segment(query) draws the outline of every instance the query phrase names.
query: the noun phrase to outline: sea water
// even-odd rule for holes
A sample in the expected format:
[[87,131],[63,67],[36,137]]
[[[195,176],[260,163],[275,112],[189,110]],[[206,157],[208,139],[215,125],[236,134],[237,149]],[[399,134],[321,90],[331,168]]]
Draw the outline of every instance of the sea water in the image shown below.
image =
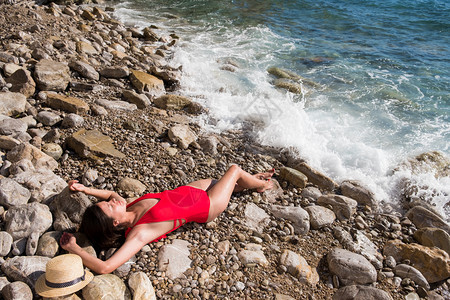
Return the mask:
[[[347,179],[360,180],[375,193],[378,199],[395,205],[400,199],[399,183],[406,179],[421,185],[415,194],[431,202],[446,218],[450,218],[450,177],[436,178],[432,172],[415,174],[405,171],[392,175],[391,170],[405,159],[427,151],[439,151],[449,156],[450,128],[450,36],[450,2],[443,0],[385,0],[381,1],[353,0],[232,1],[200,0],[132,0],[116,4],[115,16],[127,24],[142,28],[156,24],[159,33],[166,36],[174,31],[181,39],[175,47],[171,65],[176,66],[183,65],[180,93],[191,97],[209,109],[209,114],[197,118],[205,130],[218,132],[226,130],[248,128],[249,123],[256,139],[263,144],[294,149],[313,166],[338,182]],[[274,66],[302,75],[300,95],[274,87],[274,77],[266,71]]]

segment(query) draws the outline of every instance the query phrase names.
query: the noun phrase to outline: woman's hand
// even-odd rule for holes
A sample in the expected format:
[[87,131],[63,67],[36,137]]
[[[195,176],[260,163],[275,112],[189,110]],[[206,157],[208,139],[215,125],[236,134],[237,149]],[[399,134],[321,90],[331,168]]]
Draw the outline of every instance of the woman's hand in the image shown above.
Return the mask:
[[63,249],[67,251],[72,253],[74,248],[78,246],[76,242],[76,238],[72,234],[65,232],[64,232],[60,239],[60,244]]
[[77,182],[79,181],[76,180],[72,180],[68,182],[69,189],[72,191],[81,192],[86,192],[87,189],[89,189],[82,184]]

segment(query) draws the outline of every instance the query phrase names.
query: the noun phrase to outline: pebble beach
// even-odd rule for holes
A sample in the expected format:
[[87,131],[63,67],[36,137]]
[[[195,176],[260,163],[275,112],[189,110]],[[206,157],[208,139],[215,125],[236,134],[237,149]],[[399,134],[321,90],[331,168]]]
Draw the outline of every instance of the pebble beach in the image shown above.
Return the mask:
[[[409,197],[416,187],[406,180],[401,188],[404,192],[404,203],[396,208],[376,199],[371,191],[359,182],[351,179],[337,182],[313,168],[292,149],[261,146],[246,129],[211,134],[194,121],[195,116],[208,113],[208,109],[177,91],[184,67],[171,65],[172,50],[183,37],[173,31],[164,31],[155,26],[140,29],[127,26],[112,17],[113,9],[107,3],[78,5],[55,2],[41,4],[31,1],[0,1],[0,163],[0,288],[3,299],[42,299],[34,292],[34,285],[50,259],[66,252],[58,245],[62,232],[77,232],[84,209],[97,201],[83,194],[69,193],[66,181],[75,179],[90,187],[115,190],[130,202],[145,193],[164,191],[202,178],[219,178],[232,163],[251,173],[263,172],[275,168],[274,189],[261,193],[249,191],[234,194],[226,211],[214,221],[206,224],[189,223],[169,234],[167,238],[145,246],[135,257],[111,274],[96,275],[93,281],[80,291],[59,299],[408,299],[448,299],[450,295],[450,224],[426,202]],[[438,176],[450,176],[450,159],[440,152],[431,151],[408,159],[391,172],[429,168]],[[116,250],[96,251],[82,233],[76,233],[78,243],[94,256],[105,259]],[[272,69],[273,73],[283,77],[283,69]]]

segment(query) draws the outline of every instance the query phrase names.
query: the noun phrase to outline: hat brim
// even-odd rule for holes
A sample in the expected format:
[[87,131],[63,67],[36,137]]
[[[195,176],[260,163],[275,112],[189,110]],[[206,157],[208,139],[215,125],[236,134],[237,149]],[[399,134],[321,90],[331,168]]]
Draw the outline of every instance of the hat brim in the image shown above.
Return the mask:
[[85,280],[79,282],[69,287],[59,288],[52,288],[47,286],[45,282],[45,273],[40,276],[36,282],[35,286],[35,290],[40,296],[52,298],[50,297],[57,297],[67,295],[74,293],[83,288],[92,281],[93,277],[94,277],[92,273],[86,270],[85,276]]

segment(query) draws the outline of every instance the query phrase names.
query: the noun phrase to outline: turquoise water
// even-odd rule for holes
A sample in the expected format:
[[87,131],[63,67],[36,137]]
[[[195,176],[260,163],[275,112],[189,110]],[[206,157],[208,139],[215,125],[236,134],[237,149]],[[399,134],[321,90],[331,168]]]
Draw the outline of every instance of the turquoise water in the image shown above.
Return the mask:
[[[345,179],[359,179],[375,191],[379,199],[394,203],[399,200],[398,183],[405,178],[429,187],[418,191],[419,195],[433,202],[442,212],[450,194],[450,178],[437,179],[431,174],[391,176],[389,171],[405,158],[427,151],[440,150],[449,156],[450,126],[450,36],[450,5],[448,1],[345,1],[341,0],[275,1],[141,1],[135,0],[116,4],[116,15],[125,23],[143,27],[152,24],[159,26],[162,36],[175,32],[182,38],[175,48],[172,65],[183,65],[182,93],[190,96],[209,108],[210,114],[197,119],[209,132],[248,127],[249,122],[257,139],[264,144],[295,148],[310,164],[338,181]],[[273,77],[266,71],[271,65],[292,71],[304,77],[301,95],[293,94],[273,87]]]

